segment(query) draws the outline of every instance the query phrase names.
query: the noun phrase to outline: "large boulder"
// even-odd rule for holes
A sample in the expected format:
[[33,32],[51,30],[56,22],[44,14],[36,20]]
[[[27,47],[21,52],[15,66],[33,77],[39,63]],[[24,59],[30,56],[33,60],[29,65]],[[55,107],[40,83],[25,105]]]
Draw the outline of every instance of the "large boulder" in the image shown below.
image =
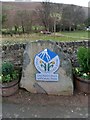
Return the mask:
[[72,70],[72,66],[70,61],[67,57],[63,52],[61,48],[54,43],[56,42],[48,41],[34,41],[36,42],[31,42],[26,45],[26,49],[25,49],[23,57],[23,65],[22,76],[20,84],[21,87],[24,88],[32,93],[43,93],[55,95],[72,95],[73,93],[73,87]]

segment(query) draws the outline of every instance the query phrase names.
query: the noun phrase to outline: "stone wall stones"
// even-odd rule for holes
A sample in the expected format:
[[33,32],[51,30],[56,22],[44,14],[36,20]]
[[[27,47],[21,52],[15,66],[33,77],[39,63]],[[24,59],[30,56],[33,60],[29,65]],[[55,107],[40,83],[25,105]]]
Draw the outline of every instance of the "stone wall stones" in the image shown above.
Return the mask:
[[7,45],[7,44],[2,46],[2,61],[10,61],[14,63],[15,65],[19,65],[22,66],[22,62],[23,54],[26,44],[24,43],[22,44],[13,44]]
[[[1,57],[3,61],[7,60],[12,61],[15,65],[19,65],[22,66],[23,53],[26,45],[26,43],[23,43],[19,44],[9,44],[11,45],[7,44],[9,45],[6,44],[2,46],[2,56],[0,56],[0,59]],[[90,46],[90,41],[84,40],[85,41],[80,41],[66,42],[54,42],[61,47],[66,54],[68,58],[70,58],[71,61],[73,66],[78,65],[77,63],[77,59],[76,52],[77,54],[77,49],[79,46],[83,46],[87,47]]]

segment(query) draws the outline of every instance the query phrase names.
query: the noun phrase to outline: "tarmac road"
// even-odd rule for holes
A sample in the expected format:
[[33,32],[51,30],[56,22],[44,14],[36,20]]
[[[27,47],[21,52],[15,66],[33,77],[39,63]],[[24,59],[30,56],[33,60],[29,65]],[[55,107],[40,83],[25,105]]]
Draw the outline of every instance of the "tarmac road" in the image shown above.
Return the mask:
[[18,104],[4,104],[3,107],[3,118],[87,118],[88,116],[88,111],[87,107],[68,107],[64,106],[52,105],[54,106],[48,105],[26,105],[24,106],[20,104],[16,105]]
[[3,118],[88,118],[89,113],[88,108],[88,96],[86,94],[78,93],[80,94],[76,93],[75,95],[71,96],[51,96],[40,94],[31,94],[26,91],[21,90],[15,95],[7,98],[3,98],[2,110],[2,114]]

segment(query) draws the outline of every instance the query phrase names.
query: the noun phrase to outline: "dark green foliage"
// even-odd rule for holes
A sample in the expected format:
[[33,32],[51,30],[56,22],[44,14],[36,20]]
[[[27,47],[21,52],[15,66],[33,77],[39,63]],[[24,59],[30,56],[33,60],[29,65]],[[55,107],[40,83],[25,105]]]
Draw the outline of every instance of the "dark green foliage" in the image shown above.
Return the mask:
[[14,69],[14,65],[10,62],[3,62],[2,65],[2,72],[0,76],[0,82],[4,83],[5,82],[11,82],[11,81],[19,79],[19,71]]
[[78,61],[80,65],[83,72],[90,72],[90,48],[81,47],[78,49],[77,58],[78,56]]
[[74,74],[79,77],[89,80],[90,80],[90,73],[89,72],[85,73],[82,69],[81,67],[76,67],[78,68],[74,68]]
[[3,62],[2,65],[2,73],[3,75],[7,75],[12,73],[14,69],[14,65],[10,62]]
[[78,49],[77,58],[78,56],[79,67],[77,67],[74,69],[74,73],[75,75],[84,79],[90,80],[90,48],[81,47]]
[[7,15],[6,14],[2,14],[2,24],[7,21]]
[[14,70],[11,74],[3,75],[2,78],[2,83],[6,82],[10,82],[14,80],[17,80],[19,78],[19,74],[18,71]]
[[86,22],[84,22],[87,27],[90,26],[90,17],[89,17],[84,21]]
[[16,71],[13,71],[12,75],[12,79],[16,80],[19,76],[19,71],[15,70]]

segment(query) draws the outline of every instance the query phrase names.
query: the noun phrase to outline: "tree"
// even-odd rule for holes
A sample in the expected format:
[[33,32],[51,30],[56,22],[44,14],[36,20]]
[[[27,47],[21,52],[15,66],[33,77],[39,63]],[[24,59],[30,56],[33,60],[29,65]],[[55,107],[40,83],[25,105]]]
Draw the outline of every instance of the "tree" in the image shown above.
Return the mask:
[[84,21],[86,22],[84,22],[87,27],[89,27],[90,25],[90,8],[88,8],[88,18]]
[[63,23],[64,27],[68,27],[70,32],[73,26],[78,26],[76,25],[84,23],[85,17],[85,13],[83,9],[81,9],[83,8],[78,6],[72,5],[71,6],[67,6],[63,9],[62,16],[62,25]]
[[3,9],[2,10],[2,14],[0,16],[0,22],[2,23],[2,27],[4,27],[5,22],[8,20],[7,15],[7,11]]
[[56,31],[56,26],[60,23],[62,14],[62,9],[61,11],[62,7],[58,4],[52,4],[51,7],[51,14],[50,15],[52,19],[53,23],[53,28],[54,34]]
[[32,13],[30,11],[25,10],[21,11],[17,11],[16,15],[15,24],[16,22],[15,26],[15,30],[18,25],[18,27],[21,26],[22,30],[23,33],[28,32],[30,32],[32,28]]
[[51,6],[50,2],[43,2],[42,1],[41,6],[40,8],[37,8],[38,13],[42,23],[44,25],[45,29],[45,30],[49,30],[50,26],[50,19],[51,21],[50,12]]
[[85,22],[84,22],[87,27],[90,26],[90,17],[86,19]]
[[6,23],[7,19],[7,15],[6,14],[2,14],[2,23],[3,25],[5,21]]
[[45,28],[45,30],[50,30],[48,31],[56,32],[56,27],[58,24],[58,22],[59,24],[61,20],[62,10],[63,5],[62,4],[52,3],[45,1],[47,2],[42,2],[41,5],[42,6],[36,9],[38,15],[40,19],[39,19]]

